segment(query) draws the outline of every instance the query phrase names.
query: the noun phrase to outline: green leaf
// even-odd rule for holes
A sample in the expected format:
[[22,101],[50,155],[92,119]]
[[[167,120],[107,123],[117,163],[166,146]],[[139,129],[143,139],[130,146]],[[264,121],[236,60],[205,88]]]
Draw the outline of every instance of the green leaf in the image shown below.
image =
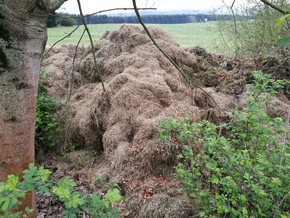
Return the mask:
[[242,195],[239,195],[239,200],[243,203],[245,203],[247,200],[246,196],[244,194],[240,194]]
[[66,203],[68,204],[66,204],[68,208],[77,208],[85,203],[85,201],[81,198],[79,194],[74,194],[76,195],[73,195],[71,200]]
[[275,24],[278,26],[282,24],[285,20],[285,19],[289,18],[288,19],[290,18],[290,14],[285,14],[287,15],[284,15],[280,17],[277,19],[276,18]]
[[55,187],[54,186],[53,191],[59,198],[64,199],[69,199],[70,195],[70,191],[66,188],[62,187]]
[[214,176],[211,180],[211,183],[214,184],[219,184],[219,178],[215,177]]
[[244,216],[248,215],[248,213],[247,209],[243,207],[242,210],[242,215]]
[[203,211],[199,213],[200,218],[201,217],[205,217],[206,213]]
[[2,210],[4,211],[8,211],[6,210],[8,209],[10,204],[10,200],[8,199],[7,199],[2,206]]
[[4,182],[0,182],[0,193],[4,191],[5,189],[5,183]]
[[277,41],[278,46],[282,46],[281,47],[288,45],[290,42],[290,37],[288,36],[281,38],[278,40]]
[[14,197],[14,198],[11,199],[12,204],[15,205],[18,203],[18,199]]
[[29,168],[30,170],[34,168],[35,166],[35,164],[34,163],[30,163],[29,166]]
[[273,177],[271,183],[274,187],[280,187],[282,184],[281,180],[278,178]]
[[243,177],[244,178],[248,181],[249,181],[254,177],[246,172]]
[[122,200],[123,198],[120,194],[119,190],[115,188],[112,190],[107,190],[109,191],[105,194],[104,199],[109,202],[114,203],[116,203]]
[[16,187],[18,183],[18,176],[17,176],[13,174],[9,175],[8,174],[7,183],[8,190],[12,191],[15,190]]

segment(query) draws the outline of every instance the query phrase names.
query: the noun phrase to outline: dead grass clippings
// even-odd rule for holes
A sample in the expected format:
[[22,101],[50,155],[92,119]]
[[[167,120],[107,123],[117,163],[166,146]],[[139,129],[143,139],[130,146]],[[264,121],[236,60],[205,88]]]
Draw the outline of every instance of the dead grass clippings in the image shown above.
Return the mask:
[[[94,69],[91,47],[84,47],[77,53],[75,70],[73,74],[73,86],[68,113],[69,119],[69,139],[71,143],[83,148],[96,148],[100,151],[90,166],[89,174],[107,175],[110,180],[121,185],[126,199],[124,203],[130,211],[122,210],[122,217],[189,217],[192,211],[188,199],[178,193],[179,182],[174,179],[174,167],[176,163],[176,156],[181,149],[178,144],[171,142],[156,144],[159,129],[160,119],[172,116],[176,118],[189,115],[194,123],[203,119],[207,119],[217,124],[228,119],[231,115],[231,110],[236,107],[242,107],[239,96],[244,92],[245,82],[251,68],[242,68],[241,64],[234,64],[230,70],[222,66],[228,62],[223,56],[211,55],[201,48],[191,49],[185,49],[179,46],[168,33],[155,26],[148,28],[158,43],[187,75],[204,88],[207,93],[211,95],[215,102],[202,91],[189,85],[172,65],[151,42],[146,34],[138,26],[130,25],[123,25],[119,30],[109,31],[104,34],[101,39],[94,42],[96,60],[102,76],[106,91],[104,92]],[[48,75],[46,87],[50,95],[62,103],[66,101],[68,90],[68,77],[71,73],[74,50],[75,46],[60,46],[52,49],[48,54],[43,66]],[[85,175],[87,166],[79,166],[76,178],[83,181],[92,179]],[[64,117],[65,108],[57,112]],[[276,102],[272,107],[277,107]],[[279,114],[284,114],[284,109]]]

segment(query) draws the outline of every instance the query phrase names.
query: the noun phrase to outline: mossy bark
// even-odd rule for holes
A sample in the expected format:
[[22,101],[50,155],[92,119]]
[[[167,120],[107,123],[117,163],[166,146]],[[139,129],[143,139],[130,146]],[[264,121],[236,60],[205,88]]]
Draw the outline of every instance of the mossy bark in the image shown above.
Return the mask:
[[[50,8],[42,4],[50,1],[35,1],[37,0],[24,1],[6,0],[5,3],[0,2],[0,181],[6,181],[7,175],[16,173],[21,176],[24,169],[28,168],[29,163],[34,162],[34,127],[37,89],[38,83],[38,75],[47,36],[46,23]],[[24,200],[20,210],[29,207],[35,209],[35,194],[30,193]],[[64,0],[58,0],[59,7]],[[35,212],[29,217],[36,217]]]

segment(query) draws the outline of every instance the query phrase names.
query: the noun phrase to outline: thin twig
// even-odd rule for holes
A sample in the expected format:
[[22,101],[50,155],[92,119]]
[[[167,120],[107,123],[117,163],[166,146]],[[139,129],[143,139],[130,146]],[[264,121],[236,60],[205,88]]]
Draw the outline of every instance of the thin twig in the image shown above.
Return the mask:
[[[225,36],[224,36],[222,27],[218,27],[220,28],[220,33],[222,40],[224,44],[228,49],[229,51],[233,50],[230,48],[230,46],[227,41],[229,40],[226,40]],[[219,26],[221,26],[220,24]]]
[[73,76],[75,64],[76,57],[79,45],[86,31],[84,29],[83,32],[75,48],[75,51],[72,64],[72,69],[69,75],[69,85],[68,89],[69,89],[67,98],[66,99],[65,104],[66,110],[65,115],[66,113],[65,126],[66,124],[65,130],[64,147],[66,150],[68,142],[69,128],[69,111],[70,107],[69,103],[72,92],[73,86]]
[[[118,10],[134,10],[134,8],[113,8],[111,9],[101,10],[97,12],[95,12],[91,14],[83,15],[83,17],[87,17],[102,13],[107,12]],[[75,29],[73,30],[68,34],[53,44],[50,48],[43,56],[44,57],[48,54],[53,47],[60,42],[69,37],[78,29],[80,25],[77,25]],[[153,7],[148,8],[147,7],[143,8],[138,8],[138,10],[156,10],[156,8],[151,8]],[[81,16],[78,15],[76,16],[71,16],[66,19],[73,18],[77,18]],[[55,16],[57,15],[52,15]]]
[[134,10],[138,19],[139,23],[141,24],[145,31],[148,36],[153,43],[164,56],[170,61],[183,77],[188,83],[194,87],[198,88],[203,91],[206,95],[207,96],[211,99],[212,99],[214,103],[215,103],[219,110],[220,110],[220,108],[219,106],[210,94],[209,94],[200,86],[194,82],[189,79],[188,77],[176,63],[171,59],[167,53],[163,51],[163,50],[156,42],[152,36],[143,22],[138,10],[136,3],[136,0],[132,0],[134,8]]
[[278,207],[278,211],[279,209],[279,208],[286,198],[290,193],[290,190],[284,197],[281,201],[277,207]]
[[93,40],[91,34],[87,25],[84,19],[84,17],[81,6],[80,0],[77,0],[80,14],[82,22],[85,28],[85,30],[88,34],[90,41],[92,52],[94,62],[94,66],[97,74],[99,78],[102,85],[103,91],[106,92],[103,80],[101,75],[100,70],[97,64],[96,60],[95,51],[93,43]]
[[[229,11],[229,12],[231,15],[233,19],[234,31],[234,51],[236,59],[238,56],[238,52],[237,45],[238,37],[237,20],[235,10],[234,12],[234,7],[236,3],[236,0],[233,0],[230,6],[228,6],[228,4],[223,0],[223,4],[225,8],[226,7]],[[225,40],[222,33],[222,30],[220,30],[221,36],[223,40],[225,45],[227,46],[229,50],[231,50],[228,44]]]
[[283,14],[289,14],[290,12],[290,10],[287,10],[280,7],[272,3],[267,0],[259,0],[261,1],[265,4],[278,11],[282,13]]
[[65,102],[66,106],[70,100],[71,95],[72,93],[72,89],[73,75],[75,66],[75,62],[78,49],[80,43],[86,31],[84,29],[83,32],[78,42],[77,43],[76,48],[75,46],[75,51],[72,64],[72,69],[69,75],[69,88],[68,86],[69,91]]
[[[236,0],[233,0],[233,1],[230,7],[230,10],[232,14],[234,23],[234,29],[235,35],[234,39],[235,47],[237,46],[237,41],[238,35],[237,24],[236,15],[234,9],[234,7]],[[235,53],[236,57],[238,57],[238,50],[236,50]]]
[[73,33],[78,29],[80,25],[77,25],[75,29],[73,30],[68,34],[59,40],[54,43],[43,56],[43,58],[48,54],[55,45],[67,38],[71,36],[72,34]]
[[[272,3],[267,0],[261,0],[263,3],[278,11],[284,15],[289,14],[290,14],[290,10],[287,10]],[[289,31],[290,28],[290,24],[288,19],[286,19],[286,23]]]
[[[134,8],[115,8],[111,9],[101,10],[97,12],[95,12],[91,14],[84,15],[84,17],[92,16],[98,14],[102,13],[107,12],[118,10],[134,10]],[[156,10],[156,8],[146,7],[144,8],[138,8],[138,10]]]

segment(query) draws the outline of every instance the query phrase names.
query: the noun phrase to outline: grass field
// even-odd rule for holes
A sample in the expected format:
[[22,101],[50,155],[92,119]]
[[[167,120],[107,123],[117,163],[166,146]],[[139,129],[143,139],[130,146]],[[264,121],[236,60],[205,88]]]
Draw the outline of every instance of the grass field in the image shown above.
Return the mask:
[[[200,46],[206,49],[211,52],[220,53],[227,53],[224,46],[222,46],[222,40],[220,32],[217,29],[215,22],[209,22],[205,23],[178,24],[157,25],[165,30],[170,33],[181,46],[186,47]],[[53,45],[57,41],[72,31],[76,27],[58,27],[54,28],[48,28],[48,45]],[[91,32],[93,39],[98,39],[108,30],[116,30],[120,28],[121,24],[99,24],[95,25],[88,25]],[[76,44],[80,37],[83,31],[83,26],[80,26],[72,35],[59,43],[58,45],[67,44]],[[89,45],[89,39],[86,35],[80,44]]]

